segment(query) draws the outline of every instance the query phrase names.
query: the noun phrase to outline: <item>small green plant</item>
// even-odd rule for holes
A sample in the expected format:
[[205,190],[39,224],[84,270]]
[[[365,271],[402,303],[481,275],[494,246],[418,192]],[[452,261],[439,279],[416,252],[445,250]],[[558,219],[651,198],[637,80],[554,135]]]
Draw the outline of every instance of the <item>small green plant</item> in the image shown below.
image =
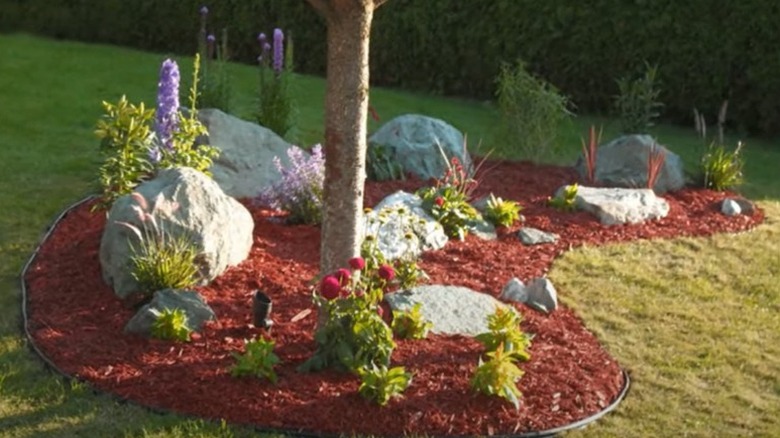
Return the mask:
[[131,253],[132,275],[144,293],[149,294],[166,288],[185,289],[195,285],[201,277],[197,261],[199,253],[195,245],[183,235],[173,235],[165,230],[162,224],[163,219],[162,214],[170,218],[179,205],[164,203],[162,197],[156,199],[154,205],[150,208],[145,198],[139,192],[133,192],[131,196],[135,202],[134,209],[137,213],[140,227],[127,222],[117,222],[117,224],[125,227],[132,231],[138,239],[138,244],[131,244]]
[[620,122],[622,132],[627,134],[646,133],[648,129],[654,125],[654,121],[660,114],[660,110],[664,105],[659,101],[660,91],[657,78],[658,67],[645,62],[645,67],[643,75],[637,78],[626,76],[617,80],[619,94],[615,98],[615,106]]
[[401,339],[422,339],[426,338],[428,333],[432,327],[432,323],[428,321],[424,320],[421,310],[421,303],[417,303],[408,311],[393,311],[392,330],[395,335]]
[[372,366],[358,369],[357,372],[361,380],[359,392],[363,397],[382,406],[386,405],[391,398],[400,396],[403,391],[411,384],[412,374],[405,371],[404,367],[395,367],[388,369],[388,367],[383,365],[377,366],[372,364]]
[[514,363],[513,358],[510,354],[506,353],[502,345],[494,351],[486,353],[489,359],[485,363],[480,357],[478,366],[470,382],[471,387],[478,392],[491,396],[498,396],[507,400],[513,404],[519,410],[519,400],[522,395],[516,384],[519,379],[523,376],[524,372]]
[[704,178],[704,187],[718,191],[722,191],[731,188],[737,187],[743,183],[743,175],[742,171],[744,163],[743,157],[740,154],[743,146],[743,142],[738,142],[737,147],[731,152],[727,151],[723,145],[710,145],[708,152],[703,156],[701,164],[702,171]]
[[557,209],[563,211],[574,211],[576,208],[576,200],[578,189],[578,184],[567,185],[558,196],[548,198],[548,204]]
[[280,362],[279,358],[273,351],[275,342],[261,337],[257,339],[245,340],[245,352],[243,355],[233,352],[232,355],[235,359],[236,363],[231,370],[231,375],[235,377],[247,376],[248,375],[267,379],[273,383],[277,382],[277,376],[274,370],[274,366]]
[[560,123],[571,116],[569,100],[552,85],[540,78],[533,76],[526,68],[525,62],[518,60],[515,65],[504,64],[496,81],[498,102],[502,117],[501,134],[502,141],[517,151],[517,155],[533,161],[540,161],[554,158],[559,152],[556,138]]
[[488,317],[488,327],[490,331],[476,336],[476,339],[483,344],[488,352],[496,351],[499,348],[503,348],[504,352],[516,360],[530,360],[530,354],[528,351],[532,339],[520,329],[521,318],[514,310],[497,307],[495,312]]
[[496,226],[501,226],[508,227],[515,223],[519,218],[519,214],[522,208],[517,202],[509,200],[504,200],[500,197],[496,197],[491,193],[488,200],[484,215],[484,218]]
[[102,189],[100,206],[106,208],[113,204],[117,197],[130,193],[139,182],[147,178],[154,170],[154,166],[147,158],[147,154],[154,135],[150,127],[151,121],[154,117],[154,110],[145,108],[144,104],[135,105],[127,101],[123,95],[115,105],[105,101],[102,103],[105,113],[98,121],[95,133],[97,137],[101,139],[100,148],[104,161],[99,170],[99,183]]
[[294,105],[289,89],[289,78],[292,73],[292,63],[293,51],[292,38],[288,38],[286,45],[284,34],[281,29],[276,28],[273,33],[273,47],[264,33],[258,34],[258,41],[262,52],[258,58],[260,74],[259,87],[259,102],[256,117],[257,123],[271,130],[281,137],[285,137],[293,126]]
[[151,327],[151,335],[157,339],[177,341],[178,342],[189,342],[192,331],[187,325],[187,319],[186,314],[183,309],[176,308],[174,309],[165,309],[161,312],[156,312],[156,318]]
[[372,145],[367,148],[366,163],[367,178],[372,181],[403,180],[405,179],[402,166],[397,161],[390,157],[386,147],[382,145]]

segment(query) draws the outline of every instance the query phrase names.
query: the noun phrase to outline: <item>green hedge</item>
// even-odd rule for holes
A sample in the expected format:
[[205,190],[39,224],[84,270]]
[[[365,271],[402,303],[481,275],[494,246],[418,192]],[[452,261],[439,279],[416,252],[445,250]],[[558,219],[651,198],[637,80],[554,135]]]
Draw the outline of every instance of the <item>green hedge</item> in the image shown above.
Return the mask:
[[[732,128],[770,134],[780,133],[780,31],[780,6],[773,0],[722,1],[702,0],[547,0],[392,0],[376,12],[372,36],[371,62],[373,83],[485,99],[493,97],[494,81],[501,63],[523,58],[531,69],[570,96],[580,111],[609,111],[616,88],[615,79],[641,68],[644,60],[658,64],[666,117],[690,125],[694,105],[713,122],[723,99],[730,99],[729,118]],[[325,25],[304,0],[99,0],[0,0],[0,31],[27,31],[56,37],[112,43],[165,52],[194,53],[199,19],[198,10],[203,2],[210,7],[212,29],[229,28],[234,58],[251,63],[257,55],[256,33],[278,26],[294,33],[297,71],[323,75],[325,59]]]

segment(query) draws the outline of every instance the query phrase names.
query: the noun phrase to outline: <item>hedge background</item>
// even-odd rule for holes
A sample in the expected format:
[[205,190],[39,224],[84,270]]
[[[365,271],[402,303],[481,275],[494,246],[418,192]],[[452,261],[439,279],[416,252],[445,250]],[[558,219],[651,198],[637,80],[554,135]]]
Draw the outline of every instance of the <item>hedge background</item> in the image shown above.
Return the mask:
[[[645,60],[659,65],[665,118],[692,126],[692,107],[697,106],[712,124],[723,100],[729,98],[729,128],[772,135],[780,133],[780,24],[780,3],[775,0],[589,0],[391,0],[375,13],[371,53],[372,83],[482,99],[493,98],[494,83],[500,64],[522,57],[533,70],[571,97],[579,112],[609,112],[618,77],[638,71]],[[258,53],[256,33],[280,27],[294,35],[296,71],[323,75],[326,49],[324,23],[303,0],[0,0],[0,32],[24,31],[59,38],[124,45],[161,52],[185,54],[195,53],[200,6],[206,4],[210,10],[209,20],[211,31],[228,27],[234,59],[252,63]]]

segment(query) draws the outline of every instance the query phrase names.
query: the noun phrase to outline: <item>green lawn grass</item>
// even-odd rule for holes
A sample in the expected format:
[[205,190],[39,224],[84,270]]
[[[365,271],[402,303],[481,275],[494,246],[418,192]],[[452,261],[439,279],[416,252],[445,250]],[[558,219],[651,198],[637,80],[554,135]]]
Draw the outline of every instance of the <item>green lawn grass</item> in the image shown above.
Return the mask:
[[[574,250],[555,262],[551,275],[563,301],[572,307],[634,377],[634,387],[618,410],[576,436],[667,436],[674,433],[695,436],[780,436],[780,286],[776,285],[780,267],[780,185],[775,181],[780,152],[778,142],[748,138],[745,152],[747,181],[743,193],[761,202],[767,213],[767,223],[746,234],[646,242]],[[0,40],[0,188],[0,306],[0,437],[123,436],[167,437],[252,436],[253,431],[169,415],[160,415],[92,393],[85,385],[64,381],[48,371],[29,349],[21,331],[18,274],[46,226],[58,212],[95,188],[98,143],[92,132],[102,111],[100,100],[116,101],[123,93],[132,101],[153,105],[159,65],[165,56],[106,46],[56,41],[21,35],[1,35]],[[498,156],[513,157],[511,146],[496,143],[497,112],[491,104],[442,98],[374,88],[370,100],[384,122],[403,113],[421,113],[444,119],[468,134],[472,152],[481,140],[483,150],[495,149]],[[324,83],[321,78],[296,76],[293,87],[299,107],[298,127],[292,136],[301,146],[317,143],[322,137]],[[608,118],[579,116],[561,128],[558,136],[566,151],[559,162],[570,163],[579,152],[579,140],[590,124],[604,125],[604,139],[615,137],[617,124]],[[653,133],[693,167],[703,146],[691,129],[661,125]],[[248,118],[253,112],[256,71],[250,67],[231,64],[236,114]],[[185,79],[191,70],[191,59],[178,58]],[[370,122],[369,131],[380,125]]]

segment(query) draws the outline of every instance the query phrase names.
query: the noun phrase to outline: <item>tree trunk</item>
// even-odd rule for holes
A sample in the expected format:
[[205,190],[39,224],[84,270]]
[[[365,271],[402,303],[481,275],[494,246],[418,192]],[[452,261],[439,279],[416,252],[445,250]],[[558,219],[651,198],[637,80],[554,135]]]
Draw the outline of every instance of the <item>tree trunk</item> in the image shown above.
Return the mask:
[[[348,259],[359,254],[362,232],[363,201],[365,174],[366,138],[367,132],[366,124],[369,82],[369,42],[371,22],[375,5],[372,0],[330,0],[322,11],[327,21],[327,85],[325,101],[325,177],[320,269],[323,274],[331,272],[345,265]],[[316,1],[310,2],[317,7]]]

